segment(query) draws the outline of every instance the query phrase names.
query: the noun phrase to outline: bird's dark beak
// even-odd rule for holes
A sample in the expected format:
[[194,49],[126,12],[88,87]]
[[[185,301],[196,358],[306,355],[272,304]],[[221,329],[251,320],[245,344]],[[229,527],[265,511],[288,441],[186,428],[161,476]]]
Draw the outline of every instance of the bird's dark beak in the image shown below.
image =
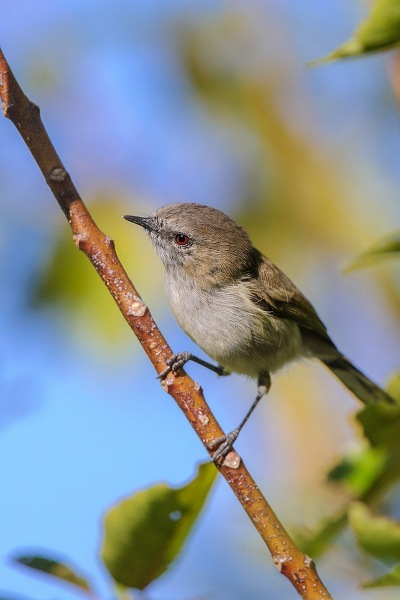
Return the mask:
[[124,219],[140,226],[147,230],[152,231],[154,230],[154,225],[153,218],[151,217],[143,217],[127,215],[122,216]]

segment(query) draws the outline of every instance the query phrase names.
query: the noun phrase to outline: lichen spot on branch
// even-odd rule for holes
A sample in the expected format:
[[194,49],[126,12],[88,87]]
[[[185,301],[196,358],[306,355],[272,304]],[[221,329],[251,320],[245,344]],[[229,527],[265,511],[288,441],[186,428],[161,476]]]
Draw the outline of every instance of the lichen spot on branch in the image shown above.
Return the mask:
[[55,167],[51,172],[49,176],[49,180],[54,181],[60,182],[65,180],[67,173],[64,168],[59,167]]
[[127,311],[127,315],[135,316],[138,317],[143,317],[147,310],[147,306],[142,302],[140,298],[136,297],[135,296],[129,307]]
[[81,250],[83,247],[84,243],[86,239],[86,236],[82,234],[78,233],[77,233],[73,235],[73,239],[74,243],[79,250]]
[[91,263],[95,266],[96,270],[101,271],[105,270],[106,267],[103,253],[100,251],[96,253],[93,253],[90,257]]

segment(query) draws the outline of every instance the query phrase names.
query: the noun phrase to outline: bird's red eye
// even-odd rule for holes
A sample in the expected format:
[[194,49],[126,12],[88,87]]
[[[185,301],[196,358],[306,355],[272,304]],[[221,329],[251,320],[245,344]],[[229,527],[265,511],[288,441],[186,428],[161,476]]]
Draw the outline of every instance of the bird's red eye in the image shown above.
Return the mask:
[[185,234],[180,233],[175,236],[175,242],[180,246],[186,246],[189,244],[190,240],[190,238]]

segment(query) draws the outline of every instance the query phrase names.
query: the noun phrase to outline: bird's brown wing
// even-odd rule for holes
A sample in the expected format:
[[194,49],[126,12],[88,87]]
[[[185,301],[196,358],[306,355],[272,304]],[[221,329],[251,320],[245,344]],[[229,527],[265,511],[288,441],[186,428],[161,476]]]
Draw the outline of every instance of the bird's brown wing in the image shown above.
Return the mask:
[[247,279],[252,295],[253,302],[270,314],[283,319],[291,319],[299,325],[305,346],[311,354],[320,359],[339,379],[346,387],[366,405],[376,402],[393,404],[394,400],[384,391],[367,377],[344,356],[338,350],[330,338],[324,325],[311,304],[285,274],[270,261],[257,252],[257,269],[252,272]]
[[290,319],[296,322],[300,327],[315,333],[323,339],[331,341],[326,328],[311,304],[290,279],[275,265],[265,257],[261,255],[258,261],[257,277],[253,276],[249,284],[252,295],[252,299],[255,304],[264,310],[275,316],[285,319]]

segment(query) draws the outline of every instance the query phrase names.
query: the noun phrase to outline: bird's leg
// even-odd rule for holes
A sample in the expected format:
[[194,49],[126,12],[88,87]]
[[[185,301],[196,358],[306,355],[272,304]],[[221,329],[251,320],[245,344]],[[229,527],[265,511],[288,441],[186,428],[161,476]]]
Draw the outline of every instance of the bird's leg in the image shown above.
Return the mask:
[[220,437],[207,446],[211,450],[217,447],[217,449],[212,458],[214,462],[218,462],[224,459],[227,454],[231,451],[233,445],[237,439],[238,436],[243,427],[248,420],[263,396],[267,394],[271,385],[271,381],[269,373],[267,373],[260,377],[258,381],[258,392],[256,398],[242,421],[238,427],[226,435]]
[[221,376],[229,375],[229,373],[220,365],[216,366],[195,356],[189,352],[182,352],[177,354],[173,354],[170,358],[166,360],[167,368],[162,371],[158,376],[159,379],[163,379],[170,371],[174,373],[184,366],[190,360],[199,364],[213,371]]

